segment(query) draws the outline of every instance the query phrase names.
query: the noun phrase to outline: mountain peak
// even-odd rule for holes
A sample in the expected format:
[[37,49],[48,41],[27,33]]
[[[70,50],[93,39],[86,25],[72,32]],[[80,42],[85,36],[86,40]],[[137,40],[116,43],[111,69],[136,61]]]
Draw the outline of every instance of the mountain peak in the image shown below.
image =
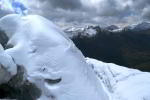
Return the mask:
[[111,31],[119,29],[119,27],[115,25],[111,25],[107,27],[104,29]]
[[83,26],[79,27],[69,27],[65,29],[64,30],[65,34],[66,32],[68,36],[71,37],[80,35],[81,36],[86,36],[90,37],[96,35],[97,33],[97,31],[101,30],[100,26],[86,25],[88,26],[85,26],[81,27]]
[[138,24],[134,27],[134,30],[145,30],[150,29],[150,23],[148,22],[142,22]]

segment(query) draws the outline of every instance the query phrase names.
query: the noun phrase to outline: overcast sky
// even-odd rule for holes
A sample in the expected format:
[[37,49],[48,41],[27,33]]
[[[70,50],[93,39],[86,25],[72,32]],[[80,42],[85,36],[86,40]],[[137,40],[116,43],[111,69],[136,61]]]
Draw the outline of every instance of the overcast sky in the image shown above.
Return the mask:
[[[125,25],[139,22],[144,21],[150,20],[150,0],[28,0],[30,2],[27,2],[31,12],[35,14],[39,14],[44,16],[48,18],[54,22],[56,22],[63,25],[64,24],[75,24],[79,25],[84,24],[92,24],[107,25],[114,24]],[[1,11],[0,14],[2,15]],[[26,1],[28,1],[27,0],[23,0]]]

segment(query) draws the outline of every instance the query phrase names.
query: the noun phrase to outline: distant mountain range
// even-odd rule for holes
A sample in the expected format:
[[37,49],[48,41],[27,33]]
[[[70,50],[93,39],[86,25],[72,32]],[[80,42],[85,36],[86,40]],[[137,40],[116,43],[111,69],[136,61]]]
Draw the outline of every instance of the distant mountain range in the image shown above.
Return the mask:
[[135,24],[127,26],[121,28],[115,25],[111,25],[106,27],[94,26],[87,26],[83,27],[81,26],[77,27],[79,26],[74,26],[68,27],[64,29],[63,28],[64,32],[66,32],[69,37],[73,37],[81,35],[79,36],[89,36],[87,37],[91,36],[96,35],[97,32],[102,31],[106,31],[116,33],[124,31],[135,31],[133,32],[138,31],[142,31],[149,30],[150,28],[150,22],[142,22],[138,24]]
[[85,56],[95,58],[102,61],[110,63],[115,63],[119,65],[126,66],[139,69],[143,71],[150,71],[150,23],[148,22],[143,22],[136,25],[127,26],[127,27],[120,28],[117,26],[113,25],[106,27],[102,28],[99,26],[76,27],[71,27],[67,28],[64,30],[68,35],[74,42],[78,48],[82,51]]

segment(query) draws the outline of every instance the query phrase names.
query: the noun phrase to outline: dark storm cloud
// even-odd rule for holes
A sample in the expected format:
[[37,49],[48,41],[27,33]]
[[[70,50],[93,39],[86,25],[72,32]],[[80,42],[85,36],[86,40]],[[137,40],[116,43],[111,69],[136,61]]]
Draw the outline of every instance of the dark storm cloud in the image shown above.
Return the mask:
[[[61,19],[66,22],[87,23],[99,24],[108,23],[119,23],[126,22],[125,18],[126,20],[127,18],[125,17],[127,17],[133,14],[134,12],[131,11],[134,10],[130,8],[132,8],[131,5],[127,4],[125,6],[121,6],[123,5],[117,2],[119,1],[115,0],[98,0],[102,2],[98,2],[93,4],[91,2],[87,2],[90,0],[82,0],[85,2],[82,2],[78,0],[70,0],[70,2],[67,1],[69,0],[64,0],[60,2],[61,1],[53,0],[48,2],[52,5],[53,12],[49,13],[48,16],[54,16],[50,18],[57,20],[60,19]],[[65,6],[68,5],[74,5],[72,6]],[[56,8],[61,8],[62,10],[59,9],[59,10]],[[70,10],[68,12],[68,9],[72,9]],[[125,2],[120,2],[123,3]],[[76,9],[78,10],[73,10]]]
[[[99,2],[93,3],[89,2],[93,0],[60,0],[47,0],[46,6],[45,7],[49,8],[50,11],[45,13],[46,18],[47,17],[49,16],[50,19],[53,20],[57,21],[62,20],[66,22],[87,23],[99,24],[106,23],[117,23],[128,22],[127,20],[133,18],[127,18],[125,17],[138,16],[137,13],[137,12],[135,9],[138,4],[134,5],[135,1],[129,0],[96,0],[101,2]],[[126,2],[126,1],[130,1],[131,3]],[[119,1],[121,2],[118,2]],[[144,14],[143,15],[144,17]]]
[[104,0],[102,3],[101,1],[102,5],[101,3],[98,9],[99,12],[97,12],[100,16],[111,17],[123,17],[131,15],[130,14],[130,7],[127,5],[123,7],[121,6],[120,5],[117,1],[118,0]]
[[133,10],[134,8],[135,12],[138,12],[136,13],[144,19],[146,19],[150,20],[150,0],[133,0],[134,5],[133,6]]
[[52,7],[56,8],[69,9],[79,9],[82,5],[80,1],[81,0],[49,0],[48,2],[50,3]]

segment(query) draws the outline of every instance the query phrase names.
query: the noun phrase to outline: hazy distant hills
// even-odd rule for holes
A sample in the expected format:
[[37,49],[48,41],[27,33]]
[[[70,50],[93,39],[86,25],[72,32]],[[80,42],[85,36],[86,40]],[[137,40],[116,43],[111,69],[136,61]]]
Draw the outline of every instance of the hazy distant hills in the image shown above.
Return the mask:
[[110,63],[116,63],[116,64],[139,69],[143,71],[150,71],[150,23],[146,22],[144,22],[137,25],[130,26],[120,29],[117,26],[113,25],[110,26],[105,28],[102,28],[98,26],[90,26],[83,28],[71,28],[66,29],[65,32],[73,35],[69,35],[72,39],[78,48],[82,51],[85,56],[95,58],[102,61]]

